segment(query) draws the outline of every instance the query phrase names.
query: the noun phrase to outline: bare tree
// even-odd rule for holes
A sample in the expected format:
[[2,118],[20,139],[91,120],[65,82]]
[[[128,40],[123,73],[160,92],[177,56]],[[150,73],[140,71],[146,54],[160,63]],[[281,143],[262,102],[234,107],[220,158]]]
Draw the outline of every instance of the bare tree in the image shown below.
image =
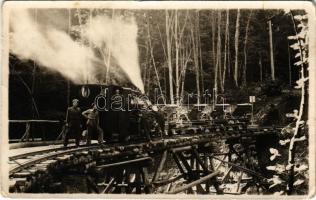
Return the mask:
[[240,11],[238,8],[237,13],[236,23],[235,38],[235,59],[234,72],[234,76],[235,84],[238,88],[238,59],[239,37],[239,28],[240,24],[239,26],[240,16]]
[[268,22],[269,26],[269,36],[270,50],[270,54],[271,70],[271,78],[274,82],[275,78],[275,71],[274,60],[273,45],[272,27],[272,25],[271,18]]
[[217,26],[218,24],[217,39],[217,50],[216,61],[214,77],[214,88],[218,89],[218,79],[220,83],[221,81],[221,49],[221,26],[220,28],[221,20],[221,13],[222,12],[218,11],[218,21]]
[[243,80],[242,84],[244,87],[247,83],[247,46],[249,30],[249,27],[252,14],[252,10],[251,10],[247,21],[245,37],[244,42],[244,52],[243,50],[244,55],[244,59],[243,76]]
[[147,18],[147,29],[148,37],[148,41],[150,52],[150,53],[152,64],[154,68],[155,73],[157,81],[157,84],[159,88],[161,95],[163,97],[163,101],[165,105],[166,103],[166,101],[163,94],[161,85],[160,81],[160,77],[157,69],[154,56],[153,51],[153,46],[151,40],[150,27],[149,18]]
[[226,75],[227,65],[229,64],[229,60],[228,62],[227,59],[228,55],[227,55],[229,52],[229,9],[227,9],[226,12],[226,19],[225,32],[224,55],[223,71],[223,75],[221,85],[223,92],[225,89],[225,85]]
[[[216,17],[215,15],[215,11],[210,12],[212,13],[211,18],[211,28],[212,32],[211,30],[212,36],[212,62],[214,68],[216,64],[216,53],[215,44],[216,30],[216,26],[215,21]],[[215,85],[215,82],[214,83]]]
[[173,104],[174,104],[174,98],[173,83],[173,79],[172,62],[172,57],[171,53],[172,43],[171,30],[171,26],[172,20],[170,15],[169,17],[169,13],[167,9],[166,11],[166,32],[167,50],[167,61],[169,73],[169,85],[170,99],[170,103]]
[[198,105],[200,102],[200,75],[199,58],[198,59],[199,52],[198,41],[198,37],[196,29],[197,29],[197,19],[198,21],[197,15],[196,15],[193,23],[190,24],[192,25],[191,32],[192,41],[193,53],[193,57],[195,70],[196,80],[196,87],[197,93],[198,99],[197,97],[198,103],[197,101]]
[[175,33],[174,31],[175,45],[175,56],[176,78],[176,103],[178,106],[179,102],[179,89],[180,91],[179,84],[180,84],[179,79],[179,48],[178,31],[178,12],[179,11],[175,10],[175,20],[174,27]]

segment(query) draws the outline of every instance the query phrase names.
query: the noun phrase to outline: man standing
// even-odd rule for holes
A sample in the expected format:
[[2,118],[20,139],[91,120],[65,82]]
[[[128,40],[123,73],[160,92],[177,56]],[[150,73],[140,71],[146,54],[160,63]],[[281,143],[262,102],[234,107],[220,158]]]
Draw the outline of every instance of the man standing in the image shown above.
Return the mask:
[[82,112],[82,114],[87,120],[87,133],[88,131],[87,138],[87,145],[90,145],[91,143],[91,137],[97,134],[98,136],[98,142],[101,143],[103,142],[103,132],[101,128],[99,126],[99,113],[95,104],[93,102],[92,107],[92,108]]
[[74,137],[75,138],[75,142],[77,147],[79,146],[80,137],[81,133],[81,110],[78,106],[79,104],[79,100],[77,99],[73,99],[72,102],[73,105],[67,109],[66,120],[66,127],[68,127],[68,131],[66,131],[66,134],[64,138],[64,146],[65,148],[68,144],[68,141],[70,137]]

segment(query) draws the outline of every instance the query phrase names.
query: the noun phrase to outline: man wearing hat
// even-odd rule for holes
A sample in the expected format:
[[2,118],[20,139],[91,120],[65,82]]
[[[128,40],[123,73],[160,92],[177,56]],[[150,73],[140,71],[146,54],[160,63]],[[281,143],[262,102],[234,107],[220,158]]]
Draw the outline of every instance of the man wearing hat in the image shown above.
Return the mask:
[[73,99],[72,102],[72,106],[70,107],[68,107],[66,117],[66,125],[68,128],[68,130],[64,138],[64,144],[65,148],[68,144],[68,141],[70,137],[74,137],[75,139],[76,146],[79,146],[80,137],[81,133],[81,120],[82,122],[81,114],[81,110],[78,106],[79,104],[79,100],[77,99]]

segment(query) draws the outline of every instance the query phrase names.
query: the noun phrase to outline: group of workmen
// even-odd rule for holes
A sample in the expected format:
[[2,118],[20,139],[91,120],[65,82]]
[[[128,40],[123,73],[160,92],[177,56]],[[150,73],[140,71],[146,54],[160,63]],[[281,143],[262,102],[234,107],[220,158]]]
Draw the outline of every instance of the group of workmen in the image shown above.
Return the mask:
[[[90,145],[91,143],[91,139],[93,135],[98,135],[98,142],[101,143],[103,142],[103,131],[99,125],[99,113],[95,104],[93,103],[91,106],[91,108],[82,112],[79,106],[79,100],[77,99],[73,99],[72,102],[72,106],[67,108],[66,121],[64,136],[64,140],[63,143],[65,148],[68,144],[69,140],[70,137],[75,138],[75,142],[76,146],[79,146],[82,139],[85,140],[86,145]],[[82,118],[83,116],[86,120],[86,130],[82,131]]]

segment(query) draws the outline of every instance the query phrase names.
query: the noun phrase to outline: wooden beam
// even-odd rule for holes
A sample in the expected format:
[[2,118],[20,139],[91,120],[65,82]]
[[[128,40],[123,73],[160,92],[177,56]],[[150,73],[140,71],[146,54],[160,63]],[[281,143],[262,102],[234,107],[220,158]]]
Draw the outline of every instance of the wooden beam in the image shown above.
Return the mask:
[[208,180],[218,175],[219,173],[220,175],[220,171],[215,171],[217,172],[214,172],[201,178],[186,185],[178,188],[168,193],[171,194],[176,194],[189,189],[190,188],[191,188],[199,184],[203,183]]
[[130,164],[137,162],[146,161],[152,161],[152,158],[150,157],[142,157],[144,158],[139,158],[131,160],[124,161],[120,162],[107,164],[98,166],[95,168],[102,169],[110,167],[113,167],[121,165],[125,165]]
[[[210,170],[209,170],[207,165],[203,162],[199,156],[199,154],[196,149],[193,149],[193,155],[195,155],[197,161],[201,166],[203,170],[206,174],[210,173]],[[213,179],[212,177],[212,182],[218,194],[221,194],[222,192],[223,191],[219,188],[219,184],[218,181],[216,177],[214,177]],[[218,171],[216,170],[215,170],[213,165],[211,161],[210,163],[210,166],[212,171]],[[206,184],[206,187],[208,187],[208,181]]]
[[236,193],[240,193],[240,184],[242,179],[243,173],[243,171],[241,171],[240,176],[238,178],[236,190]]
[[178,156],[174,153],[173,152],[173,156],[174,160],[180,171],[185,177],[186,173],[183,168],[179,160]]
[[108,193],[109,191],[112,187],[114,183],[115,179],[115,178],[112,177],[111,179],[105,188],[102,192],[102,194]]
[[192,174],[192,169],[188,163],[186,159],[183,155],[184,154],[180,153],[178,155],[183,164],[187,171],[189,176]]
[[[193,149],[193,155],[195,156],[197,163],[199,163],[203,170],[203,172],[204,170],[207,174],[208,172],[209,171],[207,166],[205,164],[201,159],[199,156],[199,154],[196,149]],[[197,169],[198,171],[198,168]]]
[[179,175],[173,178],[159,181],[153,182],[152,184],[159,187],[160,186],[162,186],[176,181],[182,178],[184,178],[184,175],[182,174],[180,175]]
[[160,161],[159,166],[158,166],[156,171],[155,172],[151,182],[152,182],[152,183],[156,181],[157,177],[159,177],[160,173],[163,168],[168,155],[168,151],[166,150],[165,150],[162,155],[162,157]]
[[223,184],[224,182],[224,180],[225,182],[227,178],[231,171],[233,167],[231,166],[230,166],[226,173],[224,175],[221,181]]
[[171,151],[175,153],[178,152],[186,151],[192,149],[192,146],[187,146],[183,147],[173,148]]
[[213,156],[209,156],[212,157],[214,159],[221,161],[224,163],[225,163],[233,167],[243,171],[247,173],[255,176],[261,179],[264,179],[265,181],[266,178],[260,174],[254,171],[250,170],[246,168],[230,162],[226,161],[223,160]]

